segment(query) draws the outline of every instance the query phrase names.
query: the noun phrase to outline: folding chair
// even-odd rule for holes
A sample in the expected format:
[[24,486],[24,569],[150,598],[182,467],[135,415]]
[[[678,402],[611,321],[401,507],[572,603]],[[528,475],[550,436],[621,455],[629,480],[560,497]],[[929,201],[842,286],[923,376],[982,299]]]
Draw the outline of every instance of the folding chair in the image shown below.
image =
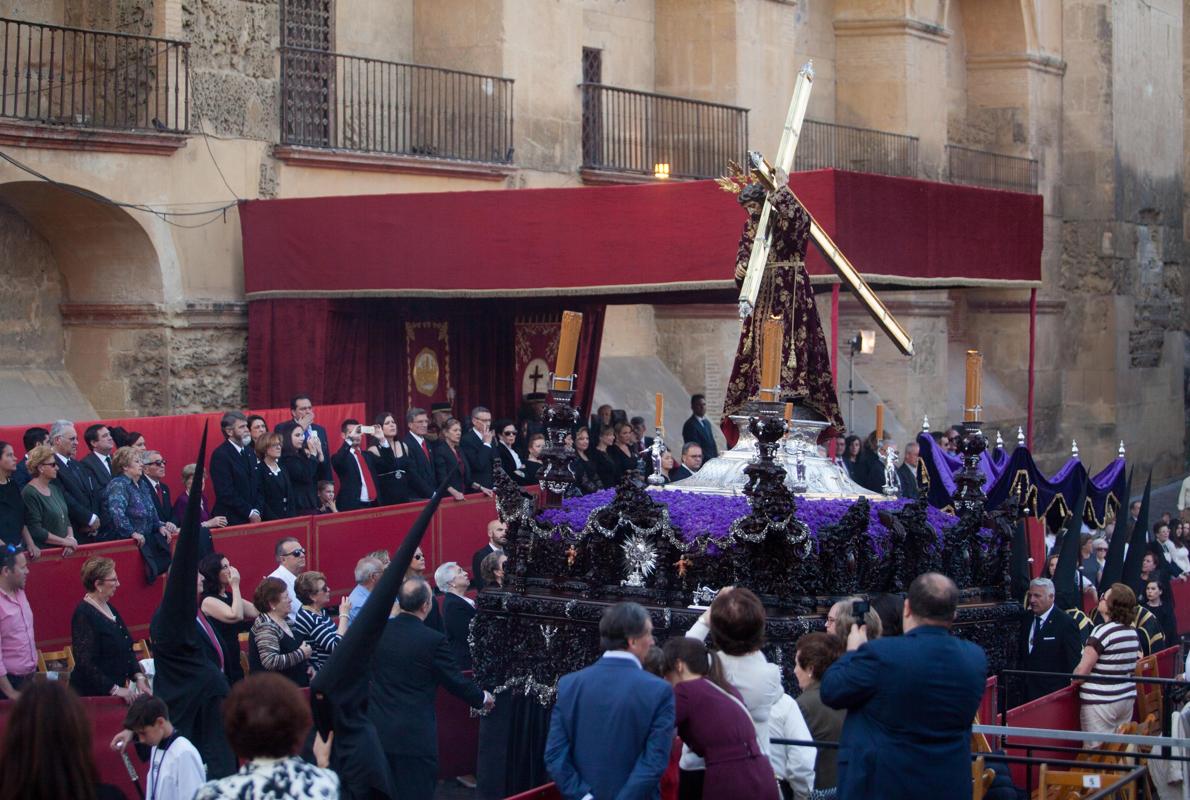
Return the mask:
[[[1107,788],[1120,781],[1122,777],[1108,773],[1089,771],[1063,771],[1052,769],[1046,763],[1040,767],[1040,779],[1038,796],[1044,800],[1078,800]],[[1134,797],[1134,792],[1125,796]]]
[[75,662],[72,646],[67,646],[61,651],[38,651],[38,672],[45,673],[51,671],[64,672],[68,674],[75,668]]

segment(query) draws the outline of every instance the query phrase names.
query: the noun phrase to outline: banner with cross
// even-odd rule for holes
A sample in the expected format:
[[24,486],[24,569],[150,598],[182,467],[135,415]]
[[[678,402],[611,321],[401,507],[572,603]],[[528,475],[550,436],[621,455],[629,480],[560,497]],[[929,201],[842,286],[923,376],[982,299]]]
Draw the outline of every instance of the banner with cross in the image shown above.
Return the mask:
[[514,324],[515,336],[514,340],[515,362],[519,396],[514,399],[519,403],[526,395],[548,391],[548,376],[557,356],[561,322],[559,313],[518,316]]

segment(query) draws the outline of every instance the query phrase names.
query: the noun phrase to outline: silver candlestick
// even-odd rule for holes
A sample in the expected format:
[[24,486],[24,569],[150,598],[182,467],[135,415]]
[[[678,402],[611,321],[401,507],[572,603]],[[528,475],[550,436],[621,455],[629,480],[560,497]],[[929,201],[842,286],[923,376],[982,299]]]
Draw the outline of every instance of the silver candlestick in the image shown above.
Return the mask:
[[662,457],[666,450],[661,427],[656,427],[653,442],[649,449],[651,456],[653,468],[651,473],[646,480],[648,484],[654,486],[660,486],[666,483],[666,479],[662,472]]

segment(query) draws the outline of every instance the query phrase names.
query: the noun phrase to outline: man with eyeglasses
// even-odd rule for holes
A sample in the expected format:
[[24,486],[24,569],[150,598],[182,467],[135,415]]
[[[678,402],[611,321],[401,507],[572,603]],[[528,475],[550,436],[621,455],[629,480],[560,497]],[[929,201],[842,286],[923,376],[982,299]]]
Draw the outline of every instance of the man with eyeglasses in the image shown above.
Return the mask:
[[72,528],[79,535],[80,541],[94,541],[100,526],[100,494],[90,471],[80,466],[74,459],[78,446],[78,436],[72,422],[65,420],[58,420],[50,427],[49,442],[59,466],[58,475],[53,481],[63,492],[67,505]]
[[493,477],[492,468],[495,455],[492,425],[492,413],[487,407],[477,406],[471,410],[471,428],[462,436],[460,447],[474,482],[484,489],[491,490],[493,486]]
[[297,575],[303,571],[306,565],[306,552],[299,540],[293,537],[285,537],[278,541],[275,548],[275,555],[279,565],[268,577],[279,579],[285,583],[291,600],[288,620],[291,624],[295,621],[297,612],[301,605],[296,595],[295,586]]
[[174,520],[172,499],[169,487],[163,483],[166,470],[166,461],[159,451],[147,451],[142,458],[142,462],[146,485],[161,522],[171,529],[171,533],[177,533],[177,527]]

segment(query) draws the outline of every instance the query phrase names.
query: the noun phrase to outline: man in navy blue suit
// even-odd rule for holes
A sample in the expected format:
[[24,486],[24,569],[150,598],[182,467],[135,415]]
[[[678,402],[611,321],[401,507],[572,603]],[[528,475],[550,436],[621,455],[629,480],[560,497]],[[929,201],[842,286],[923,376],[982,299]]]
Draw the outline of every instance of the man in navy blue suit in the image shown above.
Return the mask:
[[213,451],[210,461],[210,474],[215,494],[215,502],[211,512],[215,516],[226,516],[229,526],[261,521],[260,503],[256,491],[256,477],[250,451],[251,443],[246,417],[239,411],[226,412],[221,419],[221,427],[226,441]]
[[711,424],[706,417],[706,405],[705,394],[694,394],[691,398],[691,405],[692,415],[685,422],[683,426],[683,442],[697,442],[702,449],[704,463],[718,456],[718,451]]
[[407,472],[410,495],[411,499],[427,499],[432,496],[434,489],[438,482],[435,471],[432,444],[426,437],[429,425],[429,418],[424,409],[413,407],[406,412],[406,422],[407,432],[403,440],[409,453],[410,467]]
[[566,800],[610,799],[627,800],[651,800],[659,796],[659,780],[667,767],[674,733],[675,711],[673,691],[667,682],[644,671],[640,664],[653,643],[652,626],[647,610],[635,603],[625,602],[611,606],[603,613],[599,628],[603,656],[591,666],[560,678],[545,753],[546,767]]
[[958,600],[958,588],[947,576],[927,572],[912,581],[903,609],[904,634],[868,642],[864,628],[854,624],[847,640],[848,652],[824,672],[819,693],[827,706],[848,711],[840,739],[838,796],[840,800],[965,797],[971,794],[970,740],[971,726],[983,694],[987,675],[987,657],[979,646],[950,635]]

